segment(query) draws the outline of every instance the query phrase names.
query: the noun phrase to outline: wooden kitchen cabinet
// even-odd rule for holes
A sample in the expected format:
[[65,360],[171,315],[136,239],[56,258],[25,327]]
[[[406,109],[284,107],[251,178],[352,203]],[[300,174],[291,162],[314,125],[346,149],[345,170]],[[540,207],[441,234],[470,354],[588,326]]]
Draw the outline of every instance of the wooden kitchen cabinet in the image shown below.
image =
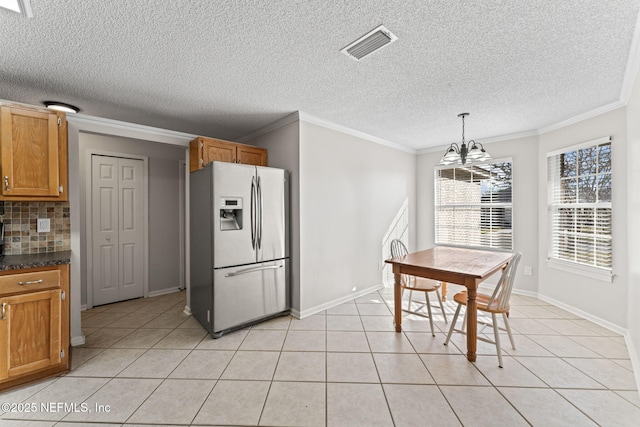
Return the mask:
[[35,107],[19,106],[12,104],[0,106],[0,200],[23,201],[67,201],[67,176],[68,172],[67,161],[68,146],[67,139],[67,123],[65,113]]
[[69,264],[29,269],[4,271],[0,272],[0,390],[8,388],[28,381],[67,371],[69,367],[69,306],[68,302],[69,274]]
[[267,150],[260,148],[252,146],[239,144],[237,147],[237,163],[247,164],[259,166],[267,166]]
[[190,171],[193,172],[200,169],[212,161],[217,161],[247,164],[261,166],[267,166],[267,150],[257,147],[218,139],[203,137],[199,137],[190,142]]

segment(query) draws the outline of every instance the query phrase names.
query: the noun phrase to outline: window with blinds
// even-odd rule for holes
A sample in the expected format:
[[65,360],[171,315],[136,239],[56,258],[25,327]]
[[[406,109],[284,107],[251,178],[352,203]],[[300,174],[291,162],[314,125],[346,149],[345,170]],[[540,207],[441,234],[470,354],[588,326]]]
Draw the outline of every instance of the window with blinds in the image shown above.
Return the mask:
[[611,137],[608,137],[571,147],[548,154],[548,201],[550,232],[549,258],[604,269],[611,271],[612,263],[611,147]]
[[469,247],[513,250],[512,215],[512,162],[508,160],[483,164],[476,164],[463,166],[439,167],[435,169],[435,244]]

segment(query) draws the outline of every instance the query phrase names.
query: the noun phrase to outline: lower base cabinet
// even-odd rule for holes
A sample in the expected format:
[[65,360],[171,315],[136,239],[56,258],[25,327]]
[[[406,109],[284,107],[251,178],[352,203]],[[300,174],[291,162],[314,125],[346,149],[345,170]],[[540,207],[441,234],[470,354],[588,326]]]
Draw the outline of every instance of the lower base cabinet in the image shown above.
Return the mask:
[[69,275],[69,264],[48,267],[0,272],[0,390],[47,376],[67,371],[69,367],[69,305],[68,301]]

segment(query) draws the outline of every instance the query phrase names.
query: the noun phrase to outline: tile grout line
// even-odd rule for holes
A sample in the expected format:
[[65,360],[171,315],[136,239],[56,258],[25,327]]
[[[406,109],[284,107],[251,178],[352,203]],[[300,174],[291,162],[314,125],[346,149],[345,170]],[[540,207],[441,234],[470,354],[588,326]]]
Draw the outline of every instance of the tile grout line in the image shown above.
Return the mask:
[[[595,390],[608,392],[627,402],[634,407],[640,407],[637,403],[631,401],[617,392],[637,391],[635,390],[620,390],[607,387],[589,375],[581,369],[570,364],[567,360],[568,359],[610,360],[614,363],[613,358],[609,358],[599,355],[601,357],[559,357],[557,353],[552,352],[548,349],[532,340],[533,343],[550,352],[550,355],[534,356],[508,354],[508,357],[515,361],[519,365],[541,382],[547,387],[520,386],[516,385],[508,386],[499,386],[490,380],[486,373],[479,368],[475,363],[474,366],[487,381],[489,387],[493,387],[509,404],[516,412],[526,420],[523,414],[519,411],[514,402],[509,401],[500,389],[506,389],[510,388],[519,389],[539,389],[552,390],[557,394],[561,395],[564,401],[568,403],[581,414],[593,421],[586,413],[575,405],[559,392],[565,390],[570,390],[591,391]],[[544,358],[561,360],[571,366],[579,372],[603,387],[602,389],[562,387],[552,387],[527,367],[519,359],[524,357],[529,358]],[[374,355],[379,353],[374,353],[371,344],[371,339],[370,334],[377,332],[388,332],[386,331],[376,331],[377,323],[373,325],[374,330],[369,331],[365,328],[363,316],[374,318],[378,315],[375,314],[378,310],[372,310],[372,307],[367,307],[367,311],[374,313],[367,315],[361,313],[359,306],[368,302],[357,303],[354,299],[354,302],[364,337],[366,340],[368,348],[368,352],[355,352],[349,351],[346,353],[369,353],[374,363],[379,384],[383,392],[389,413],[393,422],[395,423],[388,398],[383,384],[392,384],[407,385],[413,383],[383,383],[380,374]],[[328,315],[325,309],[324,316],[324,333],[325,355],[324,359],[325,365],[325,374],[324,381],[293,381],[300,383],[325,383],[325,425],[328,425],[329,421],[328,417],[329,409],[328,400],[329,396],[328,389],[328,384],[336,383],[337,384],[347,384],[349,383],[335,382],[330,383],[328,380],[328,373],[329,369],[328,362],[328,353],[332,353],[328,347],[329,342]],[[461,419],[453,408],[441,389],[441,384],[436,383],[424,360],[420,356],[421,354],[430,355],[428,354],[447,356],[452,356],[451,354],[431,353],[419,353],[414,342],[408,337],[407,332],[411,332],[420,333],[420,330],[412,331],[403,330],[402,336],[408,343],[413,352],[408,354],[416,354],[434,382],[434,384],[447,403],[449,408],[459,421]],[[76,377],[72,376],[67,378],[105,378],[109,380],[99,388],[83,400],[87,401],[93,396],[109,384],[115,379],[129,379],[129,377],[119,377],[117,376],[151,350],[165,350],[161,348],[155,348],[155,346],[167,336],[159,339],[159,340],[150,347],[146,348],[143,352],[112,377],[86,377],[82,376]],[[169,376],[190,356],[207,337],[205,334],[192,348],[180,350],[189,350],[176,366],[163,378],[157,378],[161,381],[157,386],[130,415],[125,422],[126,423],[148,400],[166,380],[170,379]],[[283,342],[278,351],[278,356],[264,402],[263,402],[258,423],[262,419],[271,388],[274,382],[279,382],[275,377],[285,346],[289,331],[291,331],[292,325],[291,319],[289,319]],[[240,348],[247,339],[249,333],[242,338],[236,349],[231,351],[232,355],[224,368],[218,377],[214,382],[202,403],[195,413],[194,418],[190,419],[192,424],[193,422],[212,393],[224,373],[228,368],[231,362],[236,355],[241,352]],[[122,337],[106,348],[92,347],[86,347],[90,349],[98,349],[99,351],[90,357],[78,366],[83,365],[107,349],[120,350],[112,347],[127,337],[127,335]],[[39,390],[29,394],[29,397],[25,397],[20,401],[24,401],[53,386],[62,378],[66,376],[62,376]],[[550,327],[557,334],[548,335],[568,338],[577,345],[584,346],[584,345],[572,339],[573,335],[565,334]],[[591,337],[611,339],[612,337],[604,335],[599,335],[596,331],[592,331],[593,335],[575,335],[577,337]],[[404,354],[400,348],[392,347],[392,351],[381,351],[380,354]],[[179,329],[187,329],[179,327],[190,319],[186,319],[171,329],[169,334],[174,332]],[[383,296],[376,291],[381,298],[383,304],[390,310],[389,304]],[[159,313],[157,317],[166,313],[174,307],[182,303],[178,302],[166,309],[164,313]],[[56,424],[63,421],[70,414],[66,414],[59,421],[52,421]],[[106,325],[97,330],[114,329]],[[626,367],[619,363],[616,363],[616,366],[629,370]],[[553,320],[567,320],[572,321],[573,319],[554,318]],[[350,330],[338,330],[334,332],[351,332]],[[545,306],[542,304],[532,304],[527,306]],[[215,351],[228,351],[225,349],[211,349]],[[291,351],[304,353],[304,350],[293,350]],[[367,383],[359,382],[355,384],[376,384],[374,383]],[[382,319],[389,315],[379,315]],[[465,385],[449,385],[454,387],[459,386],[466,386]],[[518,317],[522,319],[531,319],[527,317]],[[145,328],[139,327],[134,330],[139,330]],[[368,303],[373,306],[378,303]],[[166,350],[176,350],[171,347]],[[143,379],[133,377],[130,379]],[[6,414],[1,414],[0,419]],[[145,325],[153,320],[153,319],[145,323]],[[527,334],[518,334],[520,335],[527,336]],[[239,379],[231,381],[242,381]],[[619,359],[623,361],[629,359]],[[193,380],[198,380],[198,378],[193,378]],[[154,301],[149,303],[150,304],[158,301]],[[253,329],[250,327],[249,332]],[[486,386],[477,386],[480,387],[488,387]],[[439,325],[437,329],[441,329]],[[540,322],[542,325],[547,326]]]
[[[265,397],[258,419],[257,425],[260,425],[260,421],[262,420],[269,396],[274,380],[275,376],[285,343],[286,343],[287,336],[291,326],[291,321],[289,321],[282,344],[279,351],[278,350],[278,355],[271,378],[269,381],[269,385]],[[253,329],[254,330],[252,325],[248,333],[245,337],[246,340],[249,334]]]

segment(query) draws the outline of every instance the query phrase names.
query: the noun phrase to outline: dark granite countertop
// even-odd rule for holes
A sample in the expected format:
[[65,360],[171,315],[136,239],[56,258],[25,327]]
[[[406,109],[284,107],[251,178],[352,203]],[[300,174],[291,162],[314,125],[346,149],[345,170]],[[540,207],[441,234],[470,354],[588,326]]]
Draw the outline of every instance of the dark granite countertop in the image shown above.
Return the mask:
[[0,271],[21,269],[41,267],[56,265],[68,264],[70,263],[71,251],[62,251],[60,252],[54,252],[33,254],[11,255],[6,255],[0,258]]

